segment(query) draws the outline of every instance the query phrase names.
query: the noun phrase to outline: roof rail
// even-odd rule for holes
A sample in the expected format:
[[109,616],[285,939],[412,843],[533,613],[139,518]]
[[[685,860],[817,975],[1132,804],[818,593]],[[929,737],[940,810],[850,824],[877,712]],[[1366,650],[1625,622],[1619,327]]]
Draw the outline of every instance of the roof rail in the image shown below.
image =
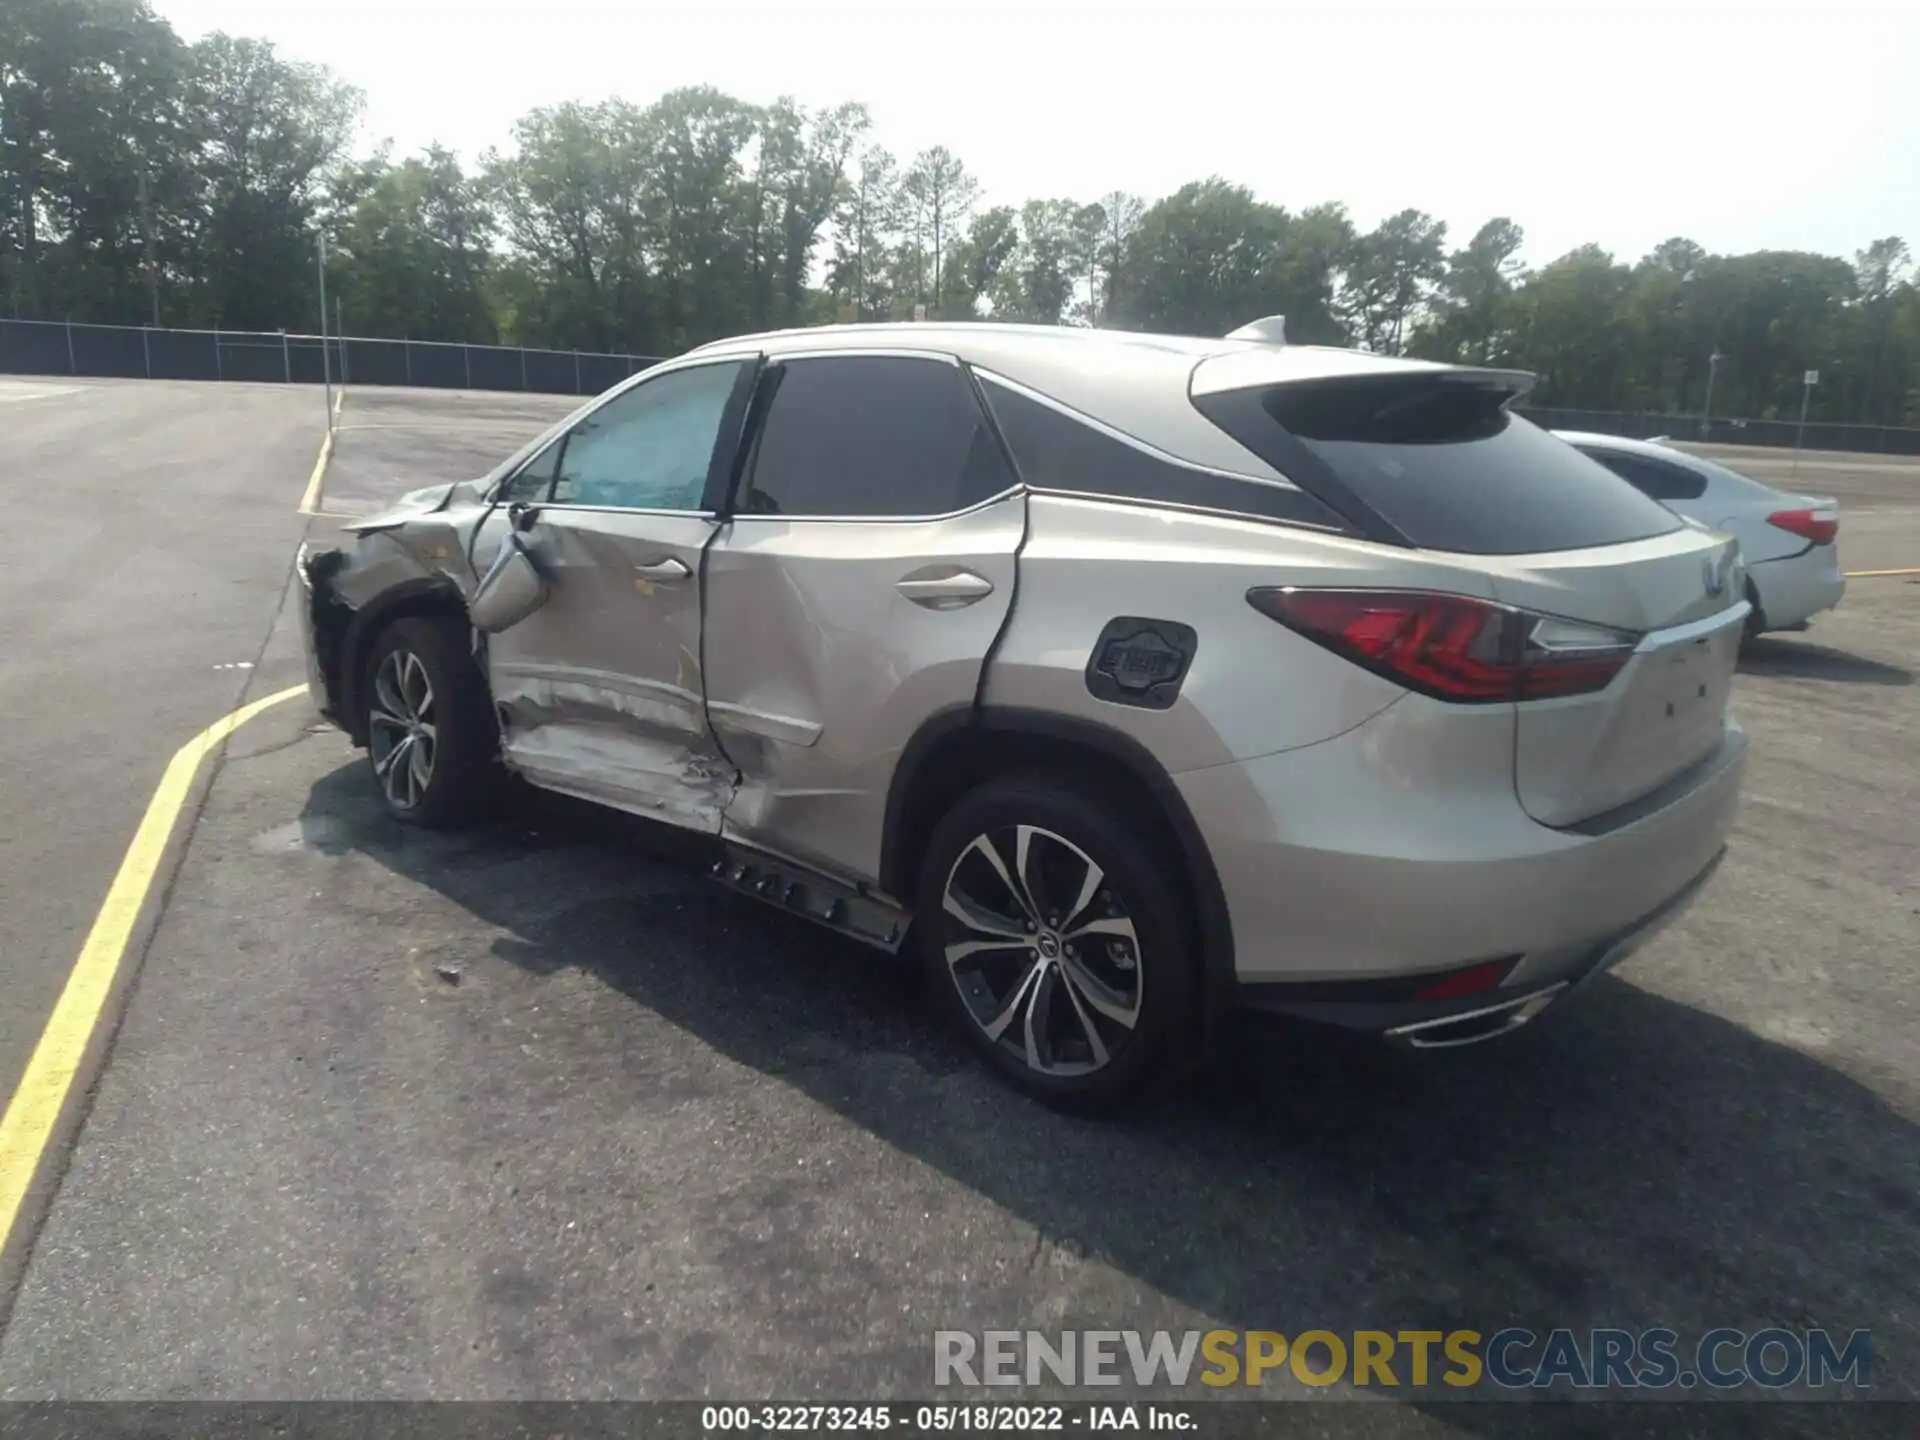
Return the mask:
[[1285,315],[1273,315],[1258,319],[1229,333],[1225,338],[1230,339],[1280,345],[1286,344]]

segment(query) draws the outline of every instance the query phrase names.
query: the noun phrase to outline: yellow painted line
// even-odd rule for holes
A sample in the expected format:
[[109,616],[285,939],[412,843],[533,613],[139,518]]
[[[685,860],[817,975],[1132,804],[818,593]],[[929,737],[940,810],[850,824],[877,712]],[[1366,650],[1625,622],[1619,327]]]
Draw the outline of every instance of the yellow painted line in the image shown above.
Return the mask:
[[1920,575],[1920,566],[1901,568],[1845,572],[1845,578],[1872,578]]
[[[335,437],[335,426],[330,423],[296,513],[309,516],[317,515],[325,473],[330,459]],[[338,417],[343,409],[346,391],[343,385],[337,393],[334,406],[334,419]]]
[[0,1251],[4,1249],[30,1185],[73,1086],[120,969],[129,940],[155,880],[176,821],[187,801],[200,763],[235,730],[265,710],[307,691],[305,685],[292,687],[239,708],[201,731],[173,755],[129,846],[17,1088],[0,1121]]

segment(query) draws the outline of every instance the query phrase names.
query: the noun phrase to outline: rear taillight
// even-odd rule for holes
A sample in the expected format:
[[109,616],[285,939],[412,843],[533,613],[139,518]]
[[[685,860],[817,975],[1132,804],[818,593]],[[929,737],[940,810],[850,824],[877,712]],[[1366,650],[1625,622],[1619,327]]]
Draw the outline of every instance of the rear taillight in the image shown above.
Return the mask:
[[1816,545],[1831,544],[1837,536],[1838,524],[1837,508],[1832,507],[1784,510],[1772,513],[1767,518],[1769,524],[1802,537]]
[[1588,693],[1604,689],[1629,659],[1640,637],[1629,632],[1525,611],[1476,598],[1422,591],[1279,588],[1252,589],[1247,598],[1256,609],[1350,661],[1416,691],[1454,703],[1495,703]]

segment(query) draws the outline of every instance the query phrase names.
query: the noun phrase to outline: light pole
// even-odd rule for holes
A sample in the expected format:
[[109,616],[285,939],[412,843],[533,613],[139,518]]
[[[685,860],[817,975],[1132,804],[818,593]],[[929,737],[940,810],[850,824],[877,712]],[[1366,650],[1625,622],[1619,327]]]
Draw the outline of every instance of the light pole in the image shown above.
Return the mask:
[[1701,422],[1701,440],[1709,439],[1712,399],[1718,364],[1726,357],[1716,349],[1709,355],[1709,374]]
[[330,436],[333,429],[333,407],[330,354],[328,348],[326,292],[326,251],[324,231],[320,231],[318,239],[319,311],[327,425]]

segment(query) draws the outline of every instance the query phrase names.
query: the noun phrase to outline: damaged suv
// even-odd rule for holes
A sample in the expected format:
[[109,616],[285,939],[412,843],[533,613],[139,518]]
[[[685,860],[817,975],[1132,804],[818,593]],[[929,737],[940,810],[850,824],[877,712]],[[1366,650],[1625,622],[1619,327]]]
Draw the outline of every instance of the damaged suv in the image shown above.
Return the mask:
[[318,707],[367,751],[374,784],[400,820],[444,826],[479,814],[503,773],[717,838],[719,882],[925,966],[941,1003],[995,1068],[1027,1090],[1067,1104],[1109,1104],[1203,1044],[1225,1006],[1258,1005],[1433,1047],[1508,1033],[1629,953],[1696,895],[1722,855],[1747,746],[1726,705],[1747,606],[1734,542],[1695,528],[1509,409],[1531,376],[1286,344],[1269,322],[1220,340],[979,324],[838,327],[727,339],[650,369],[586,405],[482,479],[413,493],[393,511],[355,523],[356,547],[302,554],[310,683]]

